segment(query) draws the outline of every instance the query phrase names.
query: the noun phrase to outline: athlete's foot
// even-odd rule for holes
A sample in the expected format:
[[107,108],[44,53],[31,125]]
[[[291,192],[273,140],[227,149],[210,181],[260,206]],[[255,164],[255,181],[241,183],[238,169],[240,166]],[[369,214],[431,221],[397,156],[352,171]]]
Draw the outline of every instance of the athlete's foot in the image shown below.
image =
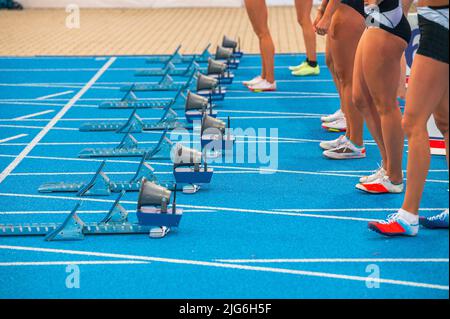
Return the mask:
[[366,157],[366,151],[365,147],[359,147],[355,145],[350,141],[346,141],[348,142],[334,149],[324,151],[323,154],[326,157],[330,159],[340,160],[351,159],[361,159]]
[[380,166],[379,164],[379,168],[372,174],[368,176],[364,176],[359,179],[361,180],[359,180],[361,184],[368,183],[372,182],[386,175],[386,171],[384,168],[382,162]]
[[449,211],[447,208],[445,211],[438,215],[431,217],[427,217],[429,218],[422,217],[419,219],[420,225],[421,225],[426,228],[433,229],[449,229]]
[[323,128],[328,131],[333,132],[346,132],[347,128],[346,118],[341,118],[337,120],[332,122],[328,122],[322,123],[322,128]]
[[368,225],[369,229],[378,233],[382,235],[389,236],[416,236],[419,229],[419,225],[418,216],[412,214],[401,209],[396,213],[389,216],[386,221],[370,222]]
[[262,81],[254,85],[249,86],[248,88],[253,92],[261,92],[276,91],[277,89],[277,87],[276,82],[271,83],[266,80],[262,80]]
[[259,84],[257,83],[261,82],[265,80],[260,76],[258,76],[249,81],[244,81],[243,84],[248,87],[254,85]]
[[340,107],[336,112],[330,115],[321,117],[321,121],[324,122],[328,123],[329,122],[333,122],[340,119],[344,118],[344,114],[341,109]]
[[309,65],[308,64],[308,63],[309,62],[305,61],[299,65],[295,66],[289,66],[289,70],[292,71],[297,71],[304,67],[305,66]]
[[324,141],[319,144],[320,147],[324,150],[329,150],[334,149],[348,142],[348,138],[344,135],[341,135],[340,137],[334,140],[328,141]]
[[292,75],[297,76],[315,76],[320,74],[320,69],[319,65],[311,66],[311,65],[307,63],[306,65],[299,69],[292,72]]
[[404,192],[404,183],[402,182],[399,184],[395,184],[390,180],[388,176],[384,176],[378,178],[373,181],[364,183],[360,183],[356,185],[356,188],[362,191],[373,194],[384,194],[388,193],[397,194]]

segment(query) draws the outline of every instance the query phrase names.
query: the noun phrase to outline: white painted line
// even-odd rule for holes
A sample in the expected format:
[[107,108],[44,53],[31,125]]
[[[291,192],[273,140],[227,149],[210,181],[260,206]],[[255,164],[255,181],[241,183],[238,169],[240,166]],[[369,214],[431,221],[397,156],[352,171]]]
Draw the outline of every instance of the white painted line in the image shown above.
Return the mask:
[[[243,100],[262,99],[338,99],[339,97],[338,95],[334,96],[281,96],[265,95],[265,93],[258,93],[254,95],[256,96],[249,96],[237,97],[227,96],[226,99],[229,100]],[[273,106],[271,105],[266,105],[271,107]],[[263,106],[265,105],[260,105]]]
[[[344,208],[340,208],[332,209],[334,208],[324,209],[302,209],[298,208],[290,209],[273,209],[273,211],[290,212],[295,212],[299,213],[304,212],[322,212],[326,211],[331,212],[381,212],[398,211],[399,207],[395,208]],[[443,211],[446,209],[444,208],[421,208],[418,210],[423,211]]]
[[[93,175],[97,172],[27,172],[25,173],[11,173],[10,176],[63,176],[68,175],[66,176],[79,175]],[[252,171],[228,171],[222,170],[224,171],[215,171],[214,174],[258,174],[258,172]],[[103,172],[107,175],[133,175],[137,172],[128,172],[122,171],[120,172]],[[173,171],[161,172],[163,171],[154,172],[155,175],[173,175]]]
[[122,261],[63,261],[41,262],[0,262],[0,267],[4,267],[33,266],[52,266],[73,265],[122,265],[145,264],[150,264],[150,262],[141,261],[133,260],[124,260]]
[[53,94],[40,97],[36,98],[36,100],[45,100],[50,98],[57,97],[70,94],[75,92],[73,90],[69,90],[67,91]]
[[[27,215],[67,215],[71,212],[69,211],[7,211],[3,212],[0,212],[0,216],[4,216]],[[110,211],[104,210],[93,210],[89,211],[85,210],[78,210],[77,213],[80,214],[94,215],[101,214],[105,214],[109,212]],[[213,213],[216,211],[211,210],[197,209],[184,209],[183,212],[186,213]],[[124,206],[127,205],[131,205],[129,204],[124,204]]]
[[5,138],[0,140],[0,144],[13,140],[14,140],[24,137],[28,136],[28,134],[18,134],[20,135],[16,135],[11,137]]
[[[192,260],[156,257],[106,253],[99,252],[83,251],[56,249],[16,246],[0,245],[0,249],[26,251],[43,252],[59,254],[90,256],[124,259],[127,260],[135,260],[165,263],[187,265],[240,270],[286,274],[302,276],[325,278],[347,280],[352,281],[367,282],[367,276],[359,276],[345,275],[321,272],[317,272],[269,267],[250,266],[244,265],[223,263]],[[371,282],[376,282],[395,285],[441,290],[448,291],[450,286],[425,283],[379,278],[371,278]]]
[[32,117],[36,117],[38,116],[47,114],[52,113],[55,111],[53,110],[48,110],[40,112],[39,112],[22,116],[11,119],[14,121],[19,121],[32,118]]
[[[43,132],[45,129],[46,133],[51,130],[73,131],[79,131],[79,129],[77,128],[71,128],[57,127],[53,127],[47,128],[48,124],[44,127],[40,126],[34,126],[20,125],[16,125],[0,124],[0,128],[16,128],[35,129],[41,129]],[[40,136],[41,131],[35,138],[40,137]],[[39,139],[40,140],[42,137]]]
[[280,263],[449,263],[449,259],[443,258],[377,258],[322,258],[318,259],[214,259],[218,262],[235,263]]
[[91,80],[73,97],[43,129],[36,136],[30,143],[3,171],[0,175],[0,185],[5,179],[21,162],[34,148],[42,139],[56,124],[70,109],[89,89],[107,70],[115,61],[117,59],[113,57],[109,59],[107,63],[99,70],[97,72]]

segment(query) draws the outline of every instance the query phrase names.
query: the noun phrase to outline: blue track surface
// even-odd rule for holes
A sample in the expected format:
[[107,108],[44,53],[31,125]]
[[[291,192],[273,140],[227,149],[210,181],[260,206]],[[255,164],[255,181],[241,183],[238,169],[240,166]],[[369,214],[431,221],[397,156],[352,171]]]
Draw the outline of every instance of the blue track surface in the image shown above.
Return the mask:
[[[449,244],[448,231],[421,230],[417,238],[386,239],[367,230],[367,220],[382,219],[401,205],[402,195],[369,196],[358,192],[354,187],[359,177],[376,168],[381,157],[366,131],[368,159],[351,161],[329,161],[321,156],[317,141],[338,137],[320,128],[320,115],[335,112],[339,102],[334,85],[321,57],[322,74],[316,78],[291,78],[286,66],[299,62],[303,57],[280,54],[277,61],[278,93],[256,94],[248,92],[240,82],[257,74],[260,61],[256,56],[245,56],[224,102],[218,102],[219,117],[231,117],[232,127],[251,128],[278,128],[278,164],[272,174],[258,174],[261,164],[241,163],[216,164],[214,182],[195,195],[179,195],[178,202],[186,211],[179,229],[162,240],[151,240],[145,235],[88,237],[82,242],[44,242],[42,237],[0,238],[0,298],[449,298]],[[95,107],[104,99],[121,97],[120,86],[135,81],[155,82],[159,78],[135,78],[135,70],[145,67],[144,57],[119,57],[41,140],[0,185],[0,223],[41,222],[62,221],[78,200],[72,195],[43,195],[36,192],[41,183],[57,181],[86,181],[99,165],[98,161],[77,159],[78,152],[88,146],[115,145],[122,136],[114,133],[80,133],[77,128],[84,122],[109,118],[126,120],[131,110],[100,110]],[[110,59],[97,57],[37,58],[0,58],[0,171],[4,170]],[[448,176],[444,157],[434,157],[423,200],[423,215],[433,215],[448,206]],[[87,221],[100,220],[116,196],[85,201],[80,216]],[[115,159],[107,164],[106,170],[114,179],[128,179],[136,168],[139,159]],[[78,264],[80,269],[80,289],[66,288],[66,264]],[[367,288],[366,279],[370,274],[370,265],[377,265],[382,281],[379,288]],[[162,178],[170,178],[171,167],[167,161],[151,163]],[[125,195],[125,205],[133,220],[137,193]],[[138,141],[151,145],[158,139],[158,134],[135,134]],[[171,97],[175,92],[137,93],[142,98]],[[140,110],[138,115],[149,120],[159,118],[159,110]],[[276,147],[262,139],[259,147]],[[45,112],[28,118],[23,116]]]

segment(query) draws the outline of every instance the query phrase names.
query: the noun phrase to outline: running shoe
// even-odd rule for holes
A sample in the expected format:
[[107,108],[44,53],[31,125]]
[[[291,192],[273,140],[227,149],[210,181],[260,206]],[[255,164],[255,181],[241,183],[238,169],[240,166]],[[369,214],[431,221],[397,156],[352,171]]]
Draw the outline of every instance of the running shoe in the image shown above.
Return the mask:
[[356,188],[362,191],[373,194],[384,194],[388,193],[397,194],[404,192],[404,183],[398,184],[399,185],[394,184],[390,181],[389,177],[385,175],[385,176],[379,178],[371,182],[363,183],[356,184]]
[[419,219],[420,225],[421,225],[426,228],[433,229],[448,229],[449,227],[449,211],[447,208],[445,211],[438,215],[431,217],[427,217],[429,218],[422,217]]
[[365,147],[358,147],[351,142],[352,141],[346,141],[348,142],[336,148],[331,150],[327,150],[323,152],[324,156],[330,159],[340,160],[351,159],[361,159],[366,157],[366,151]]
[[320,68],[318,64],[315,68],[311,66],[307,63],[306,65],[299,69],[292,72],[292,75],[297,76],[315,76],[320,74]]
[[379,178],[383,177],[386,175],[386,171],[384,168],[382,162],[379,166],[379,168],[372,174],[368,176],[361,177],[359,181],[360,181],[361,184],[373,182]]
[[334,149],[344,144],[349,141],[347,137],[345,135],[341,135],[340,137],[334,140],[328,141],[324,141],[319,144],[322,149],[325,150],[329,150]]
[[261,76],[258,76],[249,81],[244,81],[243,84],[248,87],[249,86],[255,85],[259,83],[260,82],[264,81]]
[[272,83],[271,83],[266,80],[262,80],[262,81],[254,85],[249,86],[248,88],[253,92],[261,92],[276,91],[277,89],[277,87],[276,82]]
[[344,118],[344,113],[343,113],[341,108],[339,108],[336,112],[330,115],[321,117],[321,121],[324,122],[333,122],[340,119]]
[[388,216],[387,221],[375,221],[368,224],[369,229],[378,233],[382,235],[389,236],[416,236],[419,228],[419,224],[412,224],[405,220],[405,219],[400,212],[396,213]]
[[308,63],[309,62],[305,61],[299,65],[295,66],[289,66],[289,70],[292,71],[297,71],[304,67],[308,65]]
[[322,123],[322,128],[323,128],[328,131],[333,132],[345,132],[347,128],[346,118],[341,118],[337,120],[332,122],[328,122]]

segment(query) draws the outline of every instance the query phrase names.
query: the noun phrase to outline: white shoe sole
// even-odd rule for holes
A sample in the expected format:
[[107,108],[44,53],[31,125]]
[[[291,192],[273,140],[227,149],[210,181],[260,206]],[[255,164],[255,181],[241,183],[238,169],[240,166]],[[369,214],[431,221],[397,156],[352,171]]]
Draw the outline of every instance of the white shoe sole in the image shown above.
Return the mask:
[[358,159],[362,159],[366,158],[366,156],[365,154],[357,155],[351,155],[345,156],[334,154],[335,153],[326,154],[324,151],[323,156],[329,159],[338,160]]

